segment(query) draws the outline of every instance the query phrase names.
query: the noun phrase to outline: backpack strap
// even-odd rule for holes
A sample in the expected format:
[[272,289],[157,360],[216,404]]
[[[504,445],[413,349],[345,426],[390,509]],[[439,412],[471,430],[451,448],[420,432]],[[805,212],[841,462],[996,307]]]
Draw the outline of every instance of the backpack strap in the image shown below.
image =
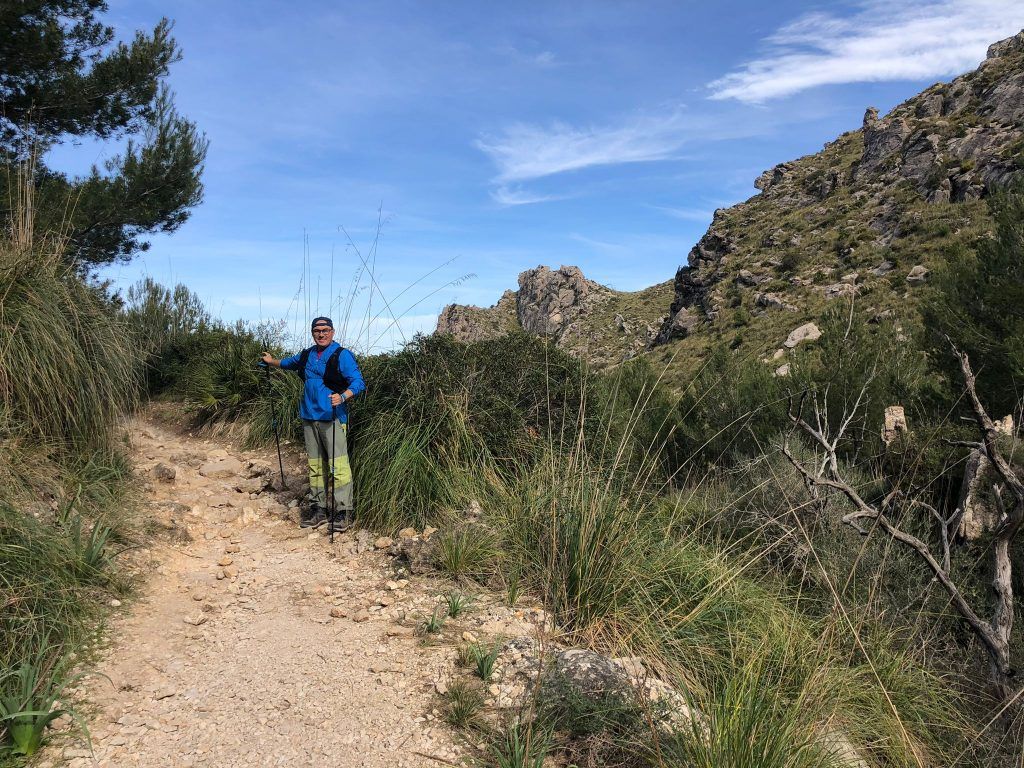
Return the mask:
[[340,355],[344,348],[340,346],[336,349],[328,359],[325,368],[325,372],[323,380],[325,385],[333,392],[340,394],[344,392],[349,388],[350,380],[341,373],[340,368]]
[[305,370],[308,362],[309,356],[313,348],[313,346],[302,350],[299,356],[298,367],[297,372],[300,378],[305,382],[306,376]]

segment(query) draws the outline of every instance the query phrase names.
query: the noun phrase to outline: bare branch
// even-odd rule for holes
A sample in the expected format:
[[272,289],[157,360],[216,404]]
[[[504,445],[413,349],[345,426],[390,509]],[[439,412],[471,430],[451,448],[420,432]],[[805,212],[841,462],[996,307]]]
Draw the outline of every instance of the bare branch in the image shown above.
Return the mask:
[[979,442],[975,442],[958,440],[951,440],[943,438],[942,442],[947,445],[954,447],[962,447],[977,450],[983,449],[983,443]]
[[[1024,514],[1024,493],[1016,493],[1021,486],[1009,465],[1003,462],[1006,472],[1000,472],[1017,495],[1018,502],[1007,516],[1007,524],[1003,525],[994,547],[995,574],[993,582],[997,602],[991,622],[985,621],[968,602],[950,575],[951,563],[948,528],[950,523],[932,505],[916,499],[906,500],[906,495],[898,489],[889,492],[878,506],[869,504],[840,473],[837,446],[863,404],[866,391],[875,375],[873,371],[849,411],[844,413],[839,430],[834,436],[827,435],[820,408],[815,400],[815,428],[800,413],[788,412],[791,422],[806,434],[826,454],[818,473],[810,472],[793,454],[787,440],[782,447],[783,454],[801,475],[809,489],[838,490],[855,508],[842,517],[842,522],[866,536],[868,531],[860,522],[870,520],[893,539],[915,551],[947,593],[957,611],[989,652],[994,681],[1005,694],[1008,690],[1008,679],[1013,673],[1010,663],[1009,641],[1013,618],[1013,600],[1009,543],[1019,528]],[[942,544],[941,563],[927,543],[898,527],[884,512],[896,506],[902,499],[909,509],[920,508],[937,522]],[[960,355],[968,388],[985,441],[985,448],[990,455],[998,453],[995,428],[977,399],[973,377],[965,356]]]

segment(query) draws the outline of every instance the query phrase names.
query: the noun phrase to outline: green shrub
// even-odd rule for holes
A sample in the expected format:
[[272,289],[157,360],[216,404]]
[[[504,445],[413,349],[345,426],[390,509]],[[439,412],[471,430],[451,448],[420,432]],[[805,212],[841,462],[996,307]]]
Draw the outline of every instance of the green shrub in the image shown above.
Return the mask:
[[23,659],[16,667],[0,674],[0,726],[6,734],[9,744],[0,743],[0,757],[7,751],[16,756],[29,757],[36,753],[42,744],[45,732],[52,722],[63,715],[71,715],[88,738],[88,731],[74,710],[58,703],[66,687],[78,681],[82,675],[71,675],[64,669],[55,669],[52,655],[47,652],[45,639],[34,657]]
[[821,338],[812,345],[804,344],[793,350],[790,381],[786,386],[796,408],[798,398],[804,397],[805,415],[810,416],[810,410],[816,402],[830,431],[836,431],[861,396],[861,406],[847,432],[856,450],[866,445],[877,450],[885,406],[900,404],[917,413],[930,409],[939,399],[937,381],[929,369],[927,358],[912,340],[904,336],[897,322],[870,323],[864,313],[850,313],[849,308],[835,306],[826,312],[820,322]]
[[679,403],[680,423],[676,454],[696,464],[728,462],[733,454],[744,456],[757,451],[757,443],[776,433],[786,420],[786,402],[782,382],[772,375],[774,368],[754,357],[740,355],[720,345],[714,348],[699,372],[686,387]]
[[439,634],[442,630],[446,621],[446,615],[435,608],[430,617],[425,620],[420,627],[425,634]]
[[951,354],[949,340],[969,355],[982,398],[1000,414],[1020,412],[1024,379],[1024,262],[1021,257],[1024,247],[1024,232],[1020,226],[1024,210],[1024,183],[992,195],[988,200],[989,212],[995,223],[995,237],[986,232],[968,245],[956,245],[946,250],[932,277],[932,286],[923,310],[928,346],[939,370],[948,372],[948,384],[954,401],[962,390],[958,362]]
[[[262,351],[276,348],[277,340],[268,337],[267,329],[252,330],[240,323],[233,328],[219,328],[207,332],[209,353],[194,356],[185,366],[183,385],[186,403],[191,406],[200,425],[217,424],[231,424],[250,413],[255,403],[265,396],[265,373],[258,366]],[[295,410],[287,414],[289,419],[295,418]]]
[[471,659],[477,675],[484,682],[490,681],[497,658],[502,650],[502,646],[501,642],[495,642],[489,647],[476,643],[471,644],[468,648],[468,653]]
[[493,765],[497,768],[542,768],[551,750],[552,733],[531,721],[515,720],[509,723],[493,736],[489,750]]
[[216,326],[199,297],[180,283],[170,290],[147,277],[128,289],[123,313],[134,338],[146,355],[145,371],[147,390],[154,394],[172,389],[183,381],[185,367],[198,354],[209,354],[214,349],[210,332]]
[[469,610],[475,601],[473,597],[457,589],[451,589],[445,593],[444,598],[447,609],[447,615],[451,618],[456,618]]
[[387,411],[368,423],[360,418],[353,418],[354,444],[352,459],[360,523],[381,531],[393,532],[410,525],[420,529],[432,524],[437,526],[453,518],[452,511],[464,507],[474,495],[478,482],[476,472],[464,470],[478,466],[479,449],[465,432],[461,431],[461,443],[444,443],[437,438],[438,432],[457,433],[457,415],[438,413],[432,421],[421,424],[405,424],[399,414]]
[[[404,425],[422,424],[431,426],[436,443],[460,442],[461,436],[448,431],[451,426],[466,432],[482,443],[499,465],[527,460],[549,441],[560,443],[575,434],[575,421],[588,389],[586,374],[581,363],[546,342],[522,333],[466,345],[445,336],[417,337],[400,352],[373,357],[361,362],[365,378],[371,383],[365,397],[357,401],[357,417],[371,423],[382,412],[397,415]],[[456,411],[465,416],[464,424],[452,424],[444,415]]]

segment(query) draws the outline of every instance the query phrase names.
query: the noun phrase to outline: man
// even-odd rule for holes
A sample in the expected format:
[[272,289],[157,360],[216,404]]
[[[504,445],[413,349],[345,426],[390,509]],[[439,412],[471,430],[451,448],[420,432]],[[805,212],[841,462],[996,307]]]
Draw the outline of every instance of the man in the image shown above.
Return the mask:
[[317,317],[310,326],[315,345],[297,354],[277,361],[269,352],[263,352],[262,359],[266,364],[297,372],[304,381],[304,392],[299,412],[304,426],[304,438],[309,464],[309,477],[312,500],[310,505],[300,513],[300,527],[317,528],[329,519],[326,509],[328,477],[333,488],[334,515],[329,525],[329,533],[346,531],[353,523],[353,490],[352,473],[347,450],[347,402],[365,390],[365,384],[354,355],[334,341],[334,323],[327,317]]

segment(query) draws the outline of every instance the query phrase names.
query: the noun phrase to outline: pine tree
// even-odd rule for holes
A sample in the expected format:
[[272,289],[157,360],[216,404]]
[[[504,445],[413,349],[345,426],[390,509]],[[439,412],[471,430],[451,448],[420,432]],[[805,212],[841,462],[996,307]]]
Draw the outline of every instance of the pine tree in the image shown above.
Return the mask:
[[[0,173],[0,210],[15,196],[10,188],[17,176],[12,169],[34,155],[40,159],[35,163],[36,227],[45,232],[62,231],[68,238],[68,257],[84,272],[112,261],[126,261],[148,246],[144,235],[176,230],[202,198],[201,176],[208,143],[193,123],[178,115],[163,79],[181,54],[165,18],[148,34],[137,31],[130,43],[114,42],[114,30],[96,18],[108,9],[106,0],[6,0],[0,4],[0,151],[7,173]],[[73,178],[45,164],[46,152],[59,142],[80,138],[129,139],[123,153],[81,178]]]

